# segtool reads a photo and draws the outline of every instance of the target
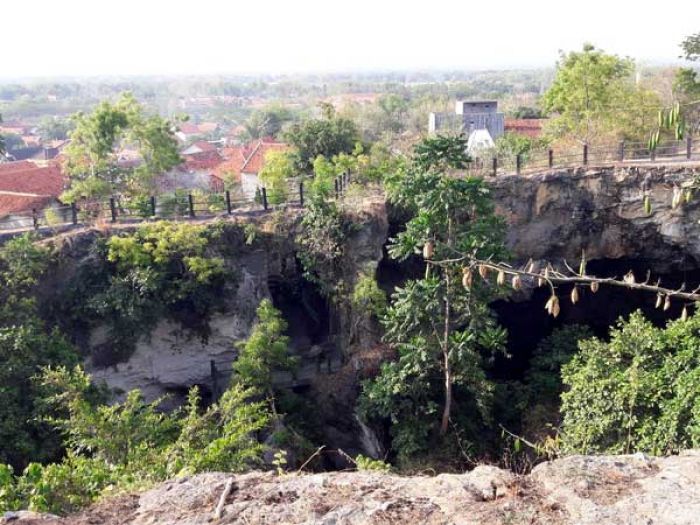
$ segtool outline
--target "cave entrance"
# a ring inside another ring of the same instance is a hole
[[[325,343],[329,338],[331,324],[329,303],[319,292],[314,284],[301,277],[293,279],[288,279],[281,276],[271,275],[268,279],[268,284],[273,304],[282,314],[288,325],[287,334],[290,338],[290,346],[295,349],[304,349],[317,345]]]
[[[610,326],[615,324],[620,317],[626,318],[638,308],[655,326],[663,326],[669,320],[680,317],[684,302],[674,300],[668,312],[655,308],[656,294],[602,285],[596,294],[580,286],[580,301],[574,306],[570,300],[572,285],[558,287],[561,311],[555,320],[543,308],[550,294],[548,287],[536,288],[529,299],[520,301],[507,299],[496,301],[491,305],[497,316],[499,323],[508,330],[508,357],[500,355],[496,358],[492,372],[495,379],[504,380],[521,380],[528,368],[531,356],[540,341],[552,333],[555,328],[570,324],[587,325],[597,337],[607,338]],[[620,278],[630,270],[634,272],[637,281],[644,281],[653,264],[648,260],[620,258],[589,261],[587,270],[592,276]],[[658,274],[652,271],[650,283],[660,279],[663,286],[676,289],[685,281],[687,289],[691,290],[700,284],[700,270],[694,260],[687,260],[684,267],[671,268],[666,273]]]

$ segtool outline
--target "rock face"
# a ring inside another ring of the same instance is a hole
[[[681,456],[651,459],[640,455],[616,456],[573,456],[538,465],[529,476],[520,476],[491,466],[480,466],[467,474],[406,477],[370,472],[344,472],[277,476],[273,473],[254,473],[233,476],[233,489],[226,500],[221,520],[213,520],[213,514],[230,474],[212,473],[167,482],[143,494],[119,497],[99,504],[79,515],[61,519],[53,517],[21,516],[14,522],[50,525],[101,523],[107,525],[127,524],[140,525],[193,525],[210,523],[253,524],[357,525],[406,523],[410,524],[471,525],[518,524],[695,525],[700,515],[700,452],[689,452]]]
[[[645,258],[659,271],[690,258],[694,262],[700,259],[700,200],[696,197],[674,209],[672,205],[674,189],[683,187],[700,175],[700,167],[651,165],[647,167],[612,167],[592,169],[570,169],[529,176],[504,176],[490,180],[497,211],[508,220],[508,245],[517,260],[540,259],[577,261],[583,248],[588,259]],[[644,195],[650,198],[651,213],[645,212]]]

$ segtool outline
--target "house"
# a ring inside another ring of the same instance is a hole
[[[201,136],[202,133],[197,125],[188,122],[184,122],[178,125],[178,129],[175,133],[175,135],[182,143],[187,143]]]
[[[216,151],[217,149],[215,145],[211,143],[206,141],[201,140],[193,143],[189,146],[180,152],[183,155],[188,155],[206,152]]]
[[[30,161],[20,161],[0,164],[0,229],[10,229],[27,228],[33,225],[32,210],[40,211],[61,206],[59,198],[65,186],[65,179],[59,166],[55,165],[40,167]]]
[[[505,132],[514,133],[532,138],[536,138],[540,137],[543,131],[543,127],[548,119],[531,119],[505,119]]]
[[[213,150],[207,151],[198,151],[194,153],[183,155],[183,163],[175,168],[157,178],[156,182],[160,191],[165,192],[173,191],[177,189],[194,189],[209,190],[211,186],[211,181],[215,168],[220,165],[223,161],[222,157],[215,148]]]
[[[451,131],[463,133],[469,135],[478,130],[486,130],[493,141],[504,134],[504,114],[498,111],[498,103],[494,100],[461,100],[456,102],[455,114],[429,113],[429,132],[433,133],[441,131]]]
[[[0,122],[0,134],[13,134],[22,136],[30,134],[32,126],[29,125],[16,120]]]
[[[271,151],[289,151],[289,146],[284,143],[262,140],[258,140],[243,146],[236,146],[224,149],[224,155],[229,157],[217,167],[212,176],[211,186],[219,191],[223,189],[225,181],[229,178],[241,184],[241,191],[246,198],[254,198],[256,190],[260,185],[259,174],[265,164],[265,155]]]

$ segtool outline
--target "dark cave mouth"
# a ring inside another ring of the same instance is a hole
[[[580,286],[580,300],[574,305],[570,300],[572,285],[558,287],[561,311],[555,320],[543,308],[551,292],[545,287],[535,289],[528,300],[503,299],[493,302],[491,306],[500,324],[508,331],[507,356],[501,355],[496,357],[491,371],[494,378],[500,380],[521,380],[528,369],[531,357],[538,344],[555,329],[566,325],[575,324],[588,326],[597,337],[607,338],[610,329],[620,318],[627,319],[632,312],[639,310],[656,326],[663,326],[669,321],[680,317],[684,302],[674,300],[668,312],[655,308],[656,295],[652,293],[602,285],[596,294]],[[688,290],[700,285],[700,268],[689,260],[684,267],[675,267],[664,273],[655,273],[653,262],[643,259],[621,258],[590,261],[587,266],[588,273],[601,277],[621,277],[632,269],[638,282],[643,281],[651,269],[651,282],[661,279],[662,286],[677,288],[684,282]]]

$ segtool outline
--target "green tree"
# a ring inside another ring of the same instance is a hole
[[[700,60],[700,33],[696,33],[687,37],[682,41],[681,46],[683,53],[683,57],[687,60],[695,61]]]
[[[72,128],[70,120],[61,119],[57,117],[45,117],[40,122],[38,131],[43,141],[60,140],[66,140]]]
[[[323,106],[323,117],[319,119],[311,119],[292,125],[284,135],[285,139],[296,149],[297,156],[296,161],[297,169],[302,172],[307,172],[311,170],[313,161],[320,155],[329,158],[342,153],[352,153],[359,138],[359,133],[355,124],[352,120],[337,116],[331,105]]]
[[[245,386],[256,389],[267,394],[270,402],[274,408],[273,371],[293,370],[296,364],[296,359],[289,355],[289,337],[284,334],[287,324],[269,299],[264,299],[258,307],[256,312],[258,320],[250,336],[242,346],[241,351],[233,366],[238,380]]]
[[[270,150],[265,155],[265,163],[258,176],[266,189],[268,201],[272,204],[280,204],[287,201],[288,185],[288,180],[295,176],[296,171],[293,160],[288,152]]]
[[[634,62],[630,59],[607,54],[587,43],[581,52],[562,53],[558,63],[554,81],[543,97],[542,102],[544,111],[555,114],[547,127],[556,136],[569,136],[588,144],[601,135],[619,130],[628,131],[627,126],[622,126],[620,119],[632,111],[640,111],[650,119],[654,117],[653,110],[647,110],[651,94],[636,87],[633,81]]]
[[[668,454],[700,446],[700,318],[697,314],[688,319],[669,322],[665,328],[655,328],[640,312],[636,312],[626,321],[620,320],[616,328],[611,330],[609,342],[595,338],[579,342],[579,352],[562,370],[563,381],[568,389],[562,395],[561,411],[563,415],[562,444],[565,451],[579,453],[627,453],[638,451],[654,454]]]
[[[260,139],[266,137],[277,137],[282,131],[285,125],[293,120],[294,116],[291,110],[280,104],[276,104],[257,110],[255,110],[245,122],[244,125],[248,139]]]
[[[459,390],[462,406],[474,408],[466,419],[479,415],[486,420],[490,385],[485,375],[483,358],[485,354],[502,348],[505,334],[496,324],[486,304],[493,295],[488,286],[475,282],[465,289],[462,285],[461,252],[477,257],[500,257],[503,253],[503,223],[494,214],[488,190],[481,179],[450,177],[448,171],[463,167],[467,161],[464,137],[438,137],[424,140],[415,150],[412,166],[406,174],[392,183],[393,200],[415,211],[413,217],[388,248],[391,257],[404,260],[423,249],[427,264],[425,278],[411,281],[395,292],[383,321],[386,330],[385,339],[399,353],[396,361],[384,364],[378,377],[364,386],[363,410],[370,415],[390,418],[393,424],[393,447],[404,457],[427,449],[428,437],[436,432],[443,437],[452,421],[456,386]],[[441,417],[436,415],[441,404]]]
[[[63,201],[72,202],[83,196],[91,198],[102,198],[112,193],[122,193],[126,195],[136,195],[150,190],[153,178],[181,163],[173,123],[156,115],[147,115],[143,108],[131,94],[125,93],[114,104],[104,101],[89,115],[78,113],[73,118],[75,129],[70,133],[71,141],[65,152],[65,169],[70,178],[71,186],[62,196]],[[126,166],[120,162],[118,152],[123,146],[133,146],[141,159],[137,167]]]

